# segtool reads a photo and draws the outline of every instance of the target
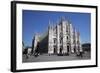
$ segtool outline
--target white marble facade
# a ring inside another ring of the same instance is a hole
[[[68,20],[64,19],[60,19],[62,20],[55,26],[49,26],[48,31],[48,54],[65,54],[76,53],[82,51],[80,40],[80,39],[79,36],[80,38],[79,31],[77,32],[75,28],[74,29],[72,25]]]
[[[47,47],[48,51],[47,53],[50,54],[65,54],[76,53],[82,51],[80,39],[79,31],[75,31],[77,30],[72,26],[71,21],[70,23],[67,19],[63,19],[63,18],[59,21],[60,22],[55,25],[57,26],[52,26],[52,25],[49,21],[48,32],[48,44],[47,42],[48,46],[48,49]],[[40,42],[39,39],[40,36],[36,35],[35,34],[34,43],[34,49],[35,51],[38,42]]]

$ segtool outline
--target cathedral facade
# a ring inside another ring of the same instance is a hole
[[[41,36],[37,35],[35,35],[34,40],[33,46],[34,45],[33,49],[36,50],[37,48],[38,43],[40,45],[40,49],[43,50],[47,50],[45,51],[49,54],[64,54],[77,53],[82,51],[81,43],[80,40],[80,36],[79,31],[77,31],[72,25],[70,21],[69,23],[69,21],[65,19],[61,19],[55,26],[51,26],[51,23],[49,23],[48,30],[47,34],[41,39],[40,40]],[[44,46],[43,44],[44,42]]]

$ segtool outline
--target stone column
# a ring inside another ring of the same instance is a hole
[[[74,53],[74,45],[73,42],[74,40],[73,37],[74,39],[73,34],[74,36],[73,28],[72,24],[70,24],[70,41],[71,49],[71,53]]]
[[[83,51],[80,39],[80,34],[78,30],[77,36],[78,40],[79,52],[82,52]]]
[[[75,44],[76,48],[75,48],[77,53],[79,53],[78,42],[78,37],[76,29],[75,32]]]
[[[62,21],[62,33],[63,37],[62,35],[63,39],[63,49],[62,53],[64,54],[67,53],[66,47],[67,49],[66,42],[66,21]]]
[[[48,33],[48,54],[53,54],[54,50],[53,49],[53,27],[49,26]]]
[[[59,36],[60,38],[59,34],[60,36],[59,29],[59,25],[57,25],[57,54],[61,53],[60,52],[60,39]]]

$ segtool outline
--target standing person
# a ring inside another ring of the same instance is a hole
[[[28,48],[25,48],[25,49],[23,53],[25,55],[26,59],[30,58],[28,56]]]
[[[39,56],[39,51],[40,45],[39,47],[39,43],[38,41],[37,47],[35,51],[35,57]]]
[[[39,41],[37,45],[36,53],[39,53]]]
[[[80,50],[80,55],[81,59],[83,56],[83,52],[84,51]]]

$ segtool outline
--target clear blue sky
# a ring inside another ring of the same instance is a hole
[[[90,29],[91,25],[91,14],[89,13],[84,13],[68,12],[61,12],[45,11],[41,11],[27,10],[23,10],[22,15],[23,13],[22,20],[22,27],[23,25],[22,30],[22,39],[26,47],[27,46],[31,46],[32,42],[32,38],[34,37],[35,33],[39,33],[39,34],[43,33],[47,31],[49,21],[51,21],[51,22],[56,24],[57,22],[58,21],[59,21],[62,16],[64,16],[71,21],[72,25],[77,29],[75,30],[79,30],[80,34],[81,41],[82,43],[87,42],[87,43],[92,41],[90,41],[90,37],[91,33],[90,34],[91,27]]]

